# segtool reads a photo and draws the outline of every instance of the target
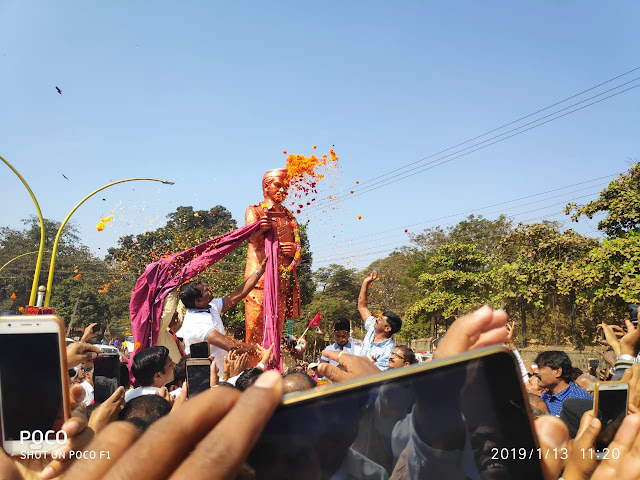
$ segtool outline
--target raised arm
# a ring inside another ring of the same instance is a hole
[[[222,312],[226,312],[235,306],[240,301],[254,288],[258,281],[264,273],[266,267],[267,259],[265,256],[265,258],[256,270],[233,292],[227,295],[223,298],[224,304]]]
[[[358,310],[363,320],[365,320],[371,316],[371,313],[368,307],[367,300],[368,288],[371,283],[376,280],[377,276],[377,272],[374,270],[365,278],[362,284],[358,299]]]

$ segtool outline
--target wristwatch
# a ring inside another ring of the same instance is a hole
[[[638,364],[637,357],[629,354],[619,354],[616,360],[619,361],[631,362],[635,364]]]

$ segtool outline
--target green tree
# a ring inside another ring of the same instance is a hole
[[[473,243],[444,243],[427,257],[426,264],[427,271],[419,276],[418,287],[424,293],[423,297],[412,305],[407,312],[406,321],[400,334],[401,338],[407,339],[424,337],[430,334],[430,322],[434,320],[447,325],[461,315],[487,302],[487,272],[488,256]]]
[[[60,283],[77,275],[89,284],[97,288],[107,280],[107,269],[104,263],[90,253],[87,247],[81,244],[76,226],[69,222],[65,228],[59,242],[52,292],[51,306],[58,308],[62,306],[63,299],[56,294]],[[20,306],[26,306],[30,295],[37,254],[23,256],[2,270],[0,281],[0,310],[17,313]],[[19,230],[4,227],[0,228],[0,266],[20,254],[38,250],[40,242],[40,226],[37,216],[22,220],[26,228]],[[45,284],[50,263],[50,254],[55,236],[61,223],[45,218],[45,251],[39,284]],[[11,300],[12,293],[16,294],[16,301]]]
[[[610,237],[619,237],[630,231],[638,231],[640,224],[640,164],[636,163],[631,166],[628,172],[622,174],[610,183],[607,188],[602,191],[597,199],[592,201],[585,205],[579,206],[572,202],[565,207],[565,213],[570,214],[573,221],[577,222],[580,216],[586,215],[590,219],[598,213],[605,213],[605,218],[599,222],[598,228],[603,231]]]
[[[347,318],[351,323],[354,335],[358,336],[361,332],[363,323],[357,311],[357,298],[360,286],[358,282],[356,271],[336,264],[332,264],[327,267],[319,268],[313,275],[313,279],[317,288],[310,302],[303,307],[300,319],[295,322],[295,330],[298,335],[302,333],[317,312],[322,313],[320,327],[324,334],[331,335],[335,321],[340,317]]]

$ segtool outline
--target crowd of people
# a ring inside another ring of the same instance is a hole
[[[281,344],[264,348],[227,337],[220,315],[238,302],[251,290],[264,270],[264,261],[260,269],[229,296],[215,300],[206,286],[194,281],[182,287],[180,297],[186,309],[171,331],[182,357],[174,359],[166,346],[158,345],[139,351],[130,359],[123,357],[116,379],[96,375],[93,362],[103,350],[86,342],[91,335],[90,326],[81,340],[66,347],[73,415],[63,426],[70,440],[59,451],[109,451],[109,455],[71,461],[63,455],[49,461],[24,460],[0,454],[0,478],[53,478],[63,473],[66,478],[306,478],[511,478],[497,461],[481,460],[493,443],[485,438],[477,448],[473,442],[482,427],[455,441],[449,431],[421,435],[416,424],[420,409],[445,417],[460,408],[459,392],[442,389],[417,398],[409,394],[399,399],[381,386],[368,414],[363,413],[367,407],[354,411],[356,429],[344,449],[346,455],[335,461],[330,454],[314,453],[324,468],[308,463],[276,475],[265,473],[246,462],[248,455],[284,395],[418,364],[417,356],[407,345],[396,345],[393,335],[403,327],[399,316],[387,310],[374,317],[367,305],[368,288],[378,275],[372,271],[363,281],[357,305],[367,332],[360,346],[350,337],[351,325],[345,318],[336,318],[333,324],[334,341],[315,359],[294,338],[283,334]],[[573,366],[566,352],[542,351],[532,363],[522,359],[514,340],[515,326],[502,311],[484,307],[453,322],[433,351],[434,368],[447,359],[482,347],[504,345],[511,350],[518,364],[517,376],[526,395],[538,442],[541,471],[545,479],[581,479],[640,478],[640,330],[628,320],[625,326],[599,325],[609,351],[602,354],[606,368],[583,371]],[[591,450],[602,426],[592,408],[595,383],[612,379],[629,383],[628,411],[609,447],[618,453],[600,461],[585,453]],[[190,397],[186,365],[194,352],[203,350],[209,363],[209,390]],[[473,474],[466,472],[464,453],[468,449],[477,466]],[[327,411],[314,421],[331,425],[338,412]],[[273,348],[280,348],[282,364],[274,363]],[[474,398],[481,409],[484,399]],[[465,410],[463,424],[471,415]],[[252,367],[251,355],[258,359]],[[320,453],[327,445],[317,445]],[[292,457],[291,465],[301,461]]]

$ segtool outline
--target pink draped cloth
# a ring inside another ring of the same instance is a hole
[[[263,331],[263,341],[262,346],[267,349],[270,345],[274,345],[273,352],[274,362],[280,372],[283,373],[282,361],[280,349],[280,341],[278,329],[279,318],[279,301],[278,294],[279,290],[278,261],[278,236],[273,228],[265,235],[265,252],[267,259],[264,282],[263,299],[263,310],[264,314]]]
[[[130,316],[135,348],[134,355],[140,350],[154,346],[158,337],[163,300],[174,289],[193,278],[224,257],[236,248],[253,233],[259,229],[259,221],[217,237],[192,248],[158,260],[148,265],[143,273],[138,279],[132,293],[130,304]],[[280,342],[278,331],[279,293],[278,279],[278,242],[276,232],[272,229],[267,234],[265,240],[265,252],[268,257],[265,273],[264,286],[264,335],[263,346],[267,348],[272,344],[275,363],[282,373],[282,363],[279,346]]]
[[[134,343],[137,347],[134,354],[141,350],[155,345],[158,337],[163,301],[167,294],[180,285],[190,280],[218,261],[236,248],[253,233],[259,229],[259,222],[255,222],[205,242],[192,248],[158,260],[148,265],[143,274],[139,277],[133,290],[130,302],[130,316]],[[275,286],[276,306],[278,301],[278,288]],[[275,267],[277,280],[277,254]],[[265,293],[267,290],[267,282],[265,278]]]

